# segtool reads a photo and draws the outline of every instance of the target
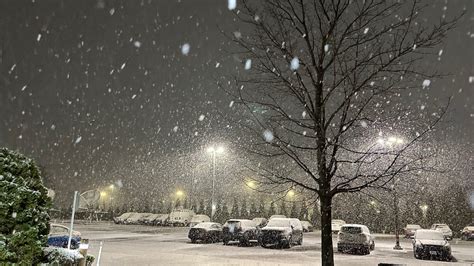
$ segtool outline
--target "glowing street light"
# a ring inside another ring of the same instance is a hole
[[[380,145],[384,146],[387,145],[387,146],[400,145],[405,143],[405,141],[403,138],[395,136],[391,136],[386,139],[382,138],[378,138],[377,141]]]
[[[294,190],[289,190],[287,193],[288,197],[292,198],[296,195],[295,194]]]
[[[112,184],[108,187],[112,190],[114,190],[115,186],[116,185]]]
[[[251,181],[247,181],[246,184],[249,188],[254,189],[256,188],[256,183],[254,181],[250,180]]]
[[[420,207],[423,213],[423,217],[424,215],[426,218],[426,214],[428,209],[428,205],[424,204],[425,205],[421,205]]]
[[[225,150],[224,147],[220,146],[214,147],[216,146],[210,146],[207,150],[212,156],[212,165],[213,169],[212,174],[212,189],[211,204],[213,207],[211,211],[211,221],[213,221],[213,219],[215,212],[215,188],[216,168],[216,154],[219,153],[224,153]]]
[[[179,190],[176,192],[176,196],[178,197],[182,197],[184,194],[185,193],[181,190]]]
[[[107,192],[105,191],[101,191],[100,193],[100,197],[106,197],[107,196]]]

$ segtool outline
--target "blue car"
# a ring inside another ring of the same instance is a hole
[[[47,242],[48,246],[51,246],[67,248],[69,235],[69,228],[65,226],[56,224],[51,224],[50,231]],[[73,232],[71,240],[71,248],[76,250],[79,246],[81,240],[81,236],[80,232],[74,231]]]

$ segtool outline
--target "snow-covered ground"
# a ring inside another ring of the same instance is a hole
[[[76,224],[75,229],[81,232],[83,237],[90,239],[89,252],[97,257],[100,241],[103,241],[101,265],[263,265],[318,265],[320,261],[320,237],[319,232],[305,233],[303,246],[299,246],[288,249],[264,249],[259,246],[243,247],[236,245],[225,246],[221,243],[209,244],[191,244],[187,236],[187,228],[155,227],[131,225],[118,225],[107,223],[98,223],[94,224]],[[401,239],[401,244],[404,250],[400,251],[393,250],[394,240],[392,235],[376,235],[376,249],[368,256],[335,253],[335,259],[336,265],[376,265],[380,263],[392,263],[410,265],[472,265],[474,261],[474,241],[469,242],[465,241],[453,240],[451,244],[454,256],[458,262],[423,261],[414,259],[410,240]]]

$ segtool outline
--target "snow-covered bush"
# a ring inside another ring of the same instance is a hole
[[[43,185],[39,170],[34,161],[18,153],[9,150],[1,147],[0,152],[0,264],[8,264],[13,263],[23,265],[32,265],[38,263],[42,258],[42,247],[46,246],[49,229],[49,218],[48,211],[51,204],[50,200],[47,195],[47,190]]]
[[[65,248],[55,247],[45,247],[43,251],[45,259],[45,263],[42,265],[68,265],[72,266],[79,265],[80,260],[84,258],[82,254],[79,253],[79,250],[69,250]],[[95,257],[91,255],[87,255],[86,261],[86,265],[92,265],[95,259]]]

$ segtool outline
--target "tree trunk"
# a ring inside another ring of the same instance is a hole
[[[331,196],[324,195],[320,198],[321,218],[321,241],[322,245],[321,252],[321,265],[326,266],[333,266],[334,264],[333,250],[332,231],[331,225],[332,215],[332,200]]]

